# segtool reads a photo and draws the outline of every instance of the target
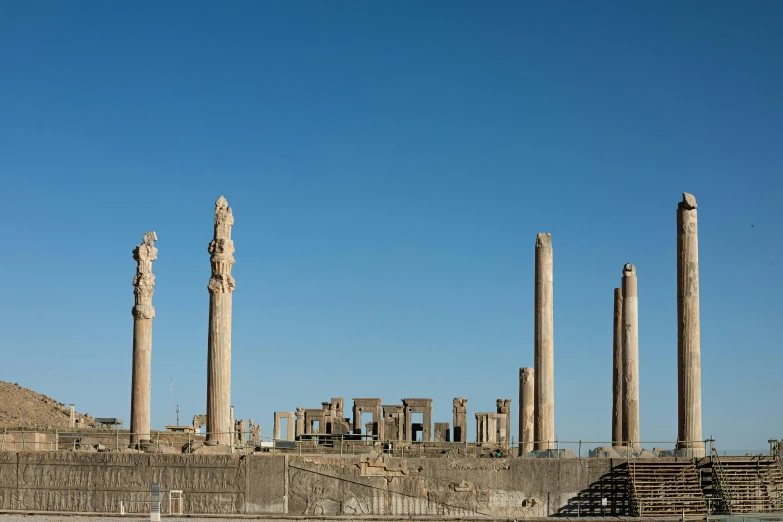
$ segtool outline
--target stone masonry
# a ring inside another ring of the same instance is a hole
[[[467,398],[453,398],[453,442],[467,442]]]
[[[678,325],[678,442],[679,449],[688,451],[698,458],[705,455],[705,449],[702,440],[701,381],[700,346],[700,315],[699,292],[697,204],[694,196],[683,192],[683,197],[677,208],[677,291]]]
[[[617,287],[614,291],[614,311],[613,334],[613,391],[612,414],[612,446],[622,446],[624,441],[623,432],[623,386],[624,382],[623,361],[623,302],[622,289]]]
[[[210,297],[208,344],[207,401],[207,445],[230,444],[232,427],[230,418],[232,295],[236,284],[230,272],[234,263],[234,245],[230,235],[234,221],[233,213],[223,195],[215,203],[214,236],[208,248],[211,258],[211,276],[208,288]]]
[[[519,417],[519,455],[522,456],[533,450],[534,432],[534,368],[520,368]]]
[[[623,270],[622,286],[623,294],[623,384],[623,440],[629,445],[638,445],[640,440],[639,423],[639,392],[638,329],[638,301],[636,268],[631,264],[625,264]]]
[[[157,257],[157,250],[153,244],[157,239],[155,232],[146,232],[141,244],[133,250],[133,256],[137,264],[135,277],[133,281],[135,302],[132,312],[134,319],[133,343],[132,380],[130,426],[130,446],[135,447],[150,440],[151,373],[152,321],[155,316],[155,310],[152,304],[155,280],[152,270],[152,263]]]
[[[535,449],[544,450],[554,447],[555,432],[554,427],[554,390],[553,319],[553,255],[551,235],[547,233],[539,233],[536,238],[535,253],[534,337],[534,356],[535,380],[534,393],[535,397],[534,426]]]
[[[290,412],[274,412],[273,437],[276,440],[284,440],[291,441],[295,440],[295,426],[294,413]],[[281,438],[281,419],[287,419],[286,434],[285,440]]]

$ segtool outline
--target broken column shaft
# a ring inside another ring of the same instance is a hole
[[[534,432],[534,372],[533,368],[520,368],[519,397],[519,457],[533,450]]]
[[[623,384],[624,380],[623,371],[623,299],[621,287],[614,289],[614,310],[613,333],[613,390],[612,413],[612,446],[622,446],[623,442]]]
[[[155,316],[155,311],[152,305],[152,297],[154,290],[154,276],[152,272],[152,263],[157,257],[157,249],[153,246],[157,238],[155,232],[146,232],[142,243],[133,250],[133,256],[137,264],[136,275],[133,279],[135,302],[132,312],[134,318],[131,407],[130,424],[130,446],[135,447],[141,443],[150,441],[151,372],[152,320]]]
[[[623,319],[623,407],[622,417],[623,427],[623,441],[634,445],[638,444],[640,436],[639,429],[639,376],[638,347],[638,306],[637,279],[635,267],[631,264],[625,264],[623,271],[622,285],[623,297],[622,315]]]
[[[230,398],[231,388],[231,337],[232,315],[232,294],[235,288],[235,282],[231,274],[231,268],[235,261],[233,255],[235,250],[231,236],[231,228],[234,222],[232,211],[223,195],[216,202],[214,226],[214,237],[208,248],[211,258],[212,275],[208,287],[210,298],[208,348],[207,409],[207,434],[206,445],[230,444],[232,427]]]
[[[703,456],[705,451],[702,435],[701,389],[700,342],[700,319],[698,250],[697,204],[694,196],[683,192],[683,200],[678,204],[677,215],[677,289],[678,325],[678,448],[682,450],[690,450],[688,456]]]
[[[554,369],[553,346],[553,256],[551,235],[547,233],[539,233],[536,238],[535,255],[534,339],[534,353],[535,381],[534,392],[535,398],[534,417],[534,426],[535,449],[543,450],[552,448],[555,436],[554,429]]]

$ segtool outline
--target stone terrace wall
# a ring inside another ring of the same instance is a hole
[[[133,512],[150,512],[148,503],[150,484],[159,481],[162,491],[184,490],[184,513],[224,514],[333,515],[418,515],[507,517],[544,516],[555,513],[611,471],[611,459],[478,459],[474,458],[436,459],[338,458],[326,456],[265,455],[261,456],[179,455],[130,453],[30,452],[0,452],[0,510],[29,510],[88,512],[119,512],[119,501],[140,501],[131,505]],[[168,513],[167,494],[161,510]]]

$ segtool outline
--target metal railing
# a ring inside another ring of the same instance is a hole
[[[713,487],[716,493],[723,501],[718,503],[717,510],[718,513],[730,513],[732,508],[732,500],[730,491],[728,487],[728,482],[717,452],[711,440],[710,456],[713,472]]]

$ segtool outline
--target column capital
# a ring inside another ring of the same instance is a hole
[[[682,195],[682,202],[678,203],[678,208],[682,210],[693,210],[697,209],[697,205],[695,196],[689,193],[683,192]]]
[[[209,243],[208,251],[211,255],[212,274],[209,282],[208,289],[210,293],[232,293],[235,288],[235,281],[231,274],[231,269],[235,261],[233,254],[235,250],[231,235],[231,231],[234,221],[232,210],[229,206],[225,197],[220,196],[215,205],[214,233],[213,240]]]
[[[628,276],[636,276],[636,269],[634,265],[629,263],[626,263],[623,268],[623,276],[627,277]]]
[[[155,279],[152,270],[152,263],[157,257],[158,250],[155,248],[154,243],[157,239],[155,231],[145,233],[142,243],[134,248],[133,252],[133,257],[137,264],[136,270],[136,274],[133,280],[135,303],[132,309],[132,315],[138,319],[151,319],[155,317],[155,310],[151,303],[154,290]]]
[[[551,233],[538,233],[536,237],[536,247],[544,247],[548,246],[551,247],[552,243]]]

